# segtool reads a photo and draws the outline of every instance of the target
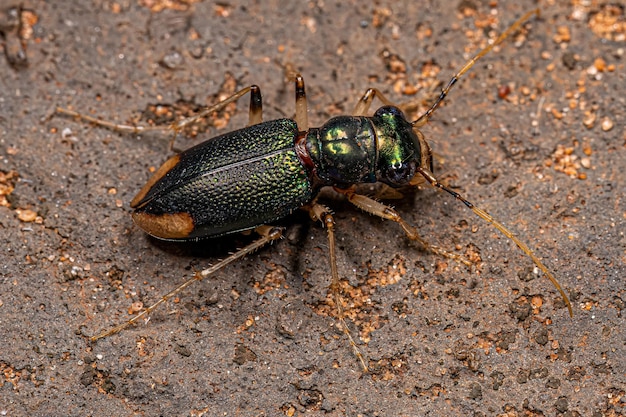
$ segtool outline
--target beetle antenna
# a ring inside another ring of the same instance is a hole
[[[546,276],[552,283],[559,292],[568,309],[570,317],[573,317],[573,312],[571,304],[567,296],[559,283],[545,265],[537,258],[529,247],[512,233],[509,229],[492,217],[489,213],[470,202],[458,193],[440,183],[430,171],[420,166],[417,170],[431,185],[447,192],[463,203],[467,207],[472,210],[475,214],[487,222],[491,224],[504,235],[511,240],[527,255],[532,259],[535,264]]]
[[[533,15],[540,16],[540,11],[538,8],[526,13],[502,33],[494,42],[483,49],[479,52],[462,67],[460,71],[457,72],[443,89],[438,97],[431,107],[423,114],[419,118],[412,122],[413,127],[420,127],[426,124],[432,115],[443,101],[449,92],[458,80],[481,58],[502,42],[509,36],[520,28],[520,26],[524,23]]]

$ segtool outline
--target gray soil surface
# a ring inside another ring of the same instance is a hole
[[[168,136],[121,134],[54,113],[56,104],[120,123],[166,123],[253,83],[264,92],[264,120],[294,116],[293,84],[286,75],[299,70],[307,82],[310,124],[317,127],[336,114],[349,114],[367,87],[377,87],[391,100],[421,110],[472,54],[537,3],[518,1],[476,2],[399,1],[363,2],[234,2],[118,1],[23,1],[19,31],[11,23],[11,4],[2,1],[0,33],[6,49],[0,60],[0,415],[19,416],[281,416],[556,416],[622,416],[626,414],[625,231],[626,132],[624,8],[598,2],[548,1],[540,5],[542,13],[480,62],[458,83],[430,123],[422,129],[437,153],[436,172],[441,180],[506,224],[544,260],[571,298],[574,314],[571,319],[557,291],[515,245],[448,195],[425,186],[389,203],[430,242],[472,260],[472,268],[427,252],[407,240],[398,225],[361,212],[332,192],[325,192],[321,200],[335,212],[339,266],[349,326],[371,370],[363,374],[328,300],[329,272],[326,232],[302,211],[284,220],[285,238],[193,285],[153,314],[150,320],[92,344],[87,337],[124,321],[193,274],[250,241],[250,237],[237,235],[190,244],[163,243],[148,237],[131,222],[129,201],[170,153]],[[243,127],[248,119],[246,98],[194,134],[178,137],[176,147],[186,148],[213,135]]]

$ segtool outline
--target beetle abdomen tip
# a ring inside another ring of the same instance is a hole
[[[161,214],[153,214],[136,210],[132,215],[134,221],[139,227],[152,236],[163,239],[186,239],[195,230],[195,224],[191,215],[185,212]]]

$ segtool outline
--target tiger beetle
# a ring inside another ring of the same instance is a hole
[[[358,102],[351,116],[339,116],[331,119],[320,128],[309,128],[304,81],[298,73],[295,77],[295,120],[285,118],[266,122],[262,122],[262,101],[260,88],[254,85],[244,88],[218,104],[204,109],[195,115],[166,126],[132,126],[103,121],[67,109],[57,108],[57,112],[117,131],[139,134],[149,131],[171,131],[175,134],[204,117],[220,110],[250,93],[249,126],[208,140],[168,159],[154,174],[131,202],[133,221],[147,233],[159,239],[178,241],[193,241],[254,229],[261,237],[189,279],[128,321],[90,338],[92,342],[116,333],[139,320],[189,286],[281,237],[283,228],[268,225],[299,209],[307,210],[313,220],[320,221],[327,230],[332,281],[330,287],[337,310],[337,318],[365,372],[367,366],[344,321],[336,256],[335,223],[329,209],[317,202],[317,195],[323,187],[331,187],[357,207],[369,213],[398,223],[410,240],[416,241],[431,252],[469,264],[464,258],[429,244],[392,208],[356,192],[356,184],[380,182],[392,187],[416,186],[425,180],[433,186],[449,193],[515,243],[549,279],[561,295],[571,315],[572,309],[569,299],[553,275],[525,244],[492,216],[440,182],[433,174],[433,155],[430,147],[419,128],[425,125],[455,84],[477,61],[514,32],[533,15],[539,15],[539,9],[526,13],[496,39],[466,63],[451,79],[428,110],[414,121],[409,122],[399,108],[394,106],[377,89],[369,88]],[[371,116],[366,115],[375,97],[385,104]]]

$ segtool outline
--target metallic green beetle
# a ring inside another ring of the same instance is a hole
[[[137,225],[155,237],[168,240],[194,240],[254,229],[262,236],[257,240],[188,280],[129,321],[91,338],[95,340],[118,332],[141,318],[197,280],[205,277],[281,236],[283,229],[266,225],[284,217],[299,209],[308,210],[313,219],[321,221],[327,227],[332,280],[331,287],[338,309],[338,317],[364,369],[366,364],[344,323],[339,292],[339,278],[335,253],[334,221],[329,210],[315,200],[321,188],[330,186],[347,197],[348,201],[367,212],[398,223],[410,239],[419,241],[428,250],[467,263],[463,258],[430,245],[420,238],[415,228],[405,222],[394,209],[356,192],[355,184],[382,182],[392,187],[415,185],[424,181],[451,194],[517,244],[549,278],[560,293],[571,315],[572,309],[566,294],[551,273],[526,245],[487,213],[438,181],[432,172],[432,152],[422,133],[417,129],[426,123],[456,82],[483,56],[519,28],[537,9],[524,15],[505,31],[494,43],[482,50],[454,75],[430,108],[412,123],[376,89],[368,89],[356,106],[352,116],[340,116],[331,119],[320,128],[309,128],[307,117],[307,105],[303,78],[299,74],[295,76],[296,106],[295,120],[285,119],[263,122],[260,88],[254,85],[243,89],[221,102],[166,128],[176,133],[201,118],[221,109],[249,93],[250,103],[248,127],[213,138],[172,157],[162,165],[132,201],[133,218]],[[59,107],[58,112],[80,118],[115,130],[141,133],[150,130],[163,130],[163,127],[126,126],[102,121]],[[366,115],[375,97],[385,104],[371,116]]]
[[[322,127],[300,132],[294,119],[282,119],[260,123],[219,136],[189,149],[169,159],[131,202],[135,222],[148,233],[158,238],[176,240],[190,240],[217,236],[249,229],[278,220],[312,202],[322,187],[331,186],[349,190],[354,184],[383,182],[395,187],[407,184],[414,177],[417,167],[425,164],[430,167],[431,154],[423,138],[418,136],[398,108],[388,106],[380,109],[371,117],[340,116],[332,119]]]

